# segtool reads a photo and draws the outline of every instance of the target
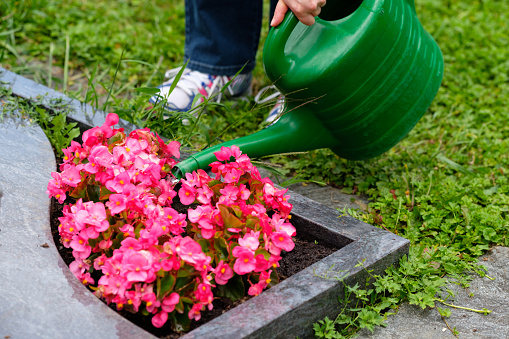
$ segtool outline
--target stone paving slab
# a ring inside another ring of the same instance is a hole
[[[451,309],[452,315],[445,319],[451,328],[455,327],[459,334],[459,338],[472,339],[478,338],[495,339],[509,338],[509,248],[497,246],[479,258],[481,264],[487,267],[489,276],[496,279],[493,281],[487,278],[475,277],[468,289],[464,289],[455,284],[451,284],[447,287],[455,293],[455,297],[448,300],[450,304],[476,309],[486,308],[492,311],[489,315],[485,315],[461,309]],[[399,339],[413,338],[418,339],[449,339],[456,338],[447,327],[436,309],[429,309],[423,310],[419,307],[405,303],[400,308],[398,314],[389,317],[387,328],[380,327],[376,328],[373,334],[366,330],[359,332],[359,338],[374,339],[384,339],[388,338]],[[436,304],[443,308],[450,308],[444,305]],[[474,293],[471,298],[469,293]]]
[[[49,214],[50,202],[45,191],[51,173],[56,167],[52,149],[43,131],[37,126],[24,126],[23,121],[7,118],[0,126],[0,338],[75,338],[152,338],[153,336],[124,319],[94,296],[75,278],[61,258],[54,244],[50,229]]]

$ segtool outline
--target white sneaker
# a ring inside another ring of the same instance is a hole
[[[165,78],[170,78],[159,87],[160,92],[149,99],[149,102],[155,105],[161,101],[165,101],[165,109],[169,111],[180,112],[188,112],[195,106],[203,102],[203,97],[193,105],[193,101],[197,94],[201,94],[205,97],[208,98],[215,93],[219,93],[215,99],[218,103],[222,98],[221,90],[230,80],[234,79],[227,88],[226,95],[230,97],[239,96],[249,92],[252,78],[252,73],[240,74],[236,76],[216,76],[191,70],[186,68],[172,92],[169,92],[173,82],[181,68],[177,68],[166,71]]]
[[[261,89],[255,97],[254,100],[257,104],[263,104],[272,101],[276,100],[275,104],[270,111],[265,121],[271,125],[279,120],[283,112],[284,108],[284,96],[278,91],[274,85],[270,85],[272,86],[267,86]],[[265,92],[270,89],[276,90],[274,93],[262,99],[261,98]]]

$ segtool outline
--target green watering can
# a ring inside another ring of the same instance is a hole
[[[205,169],[212,162],[216,160],[213,154],[223,146],[237,145],[242,152],[252,157],[325,148],[329,148],[342,158],[357,160],[372,158],[392,148],[414,127],[430,105],[440,86],[443,74],[443,58],[439,47],[430,35],[424,30],[417,17],[413,0],[331,0],[323,9],[313,26],[305,26],[289,11],[281,24],[270,31],[264,46],[263,60],[266,73],[285,97],[284,115],[274,124],[254,134],[214,146],[196,154],[178,164],[177,177],[200,168]]]

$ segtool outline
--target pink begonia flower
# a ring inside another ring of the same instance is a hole
[[[130,282],[140,282],[147,281],[151,270],[152,270],[153,258],[150,252],[145,250],[135,251],[134,250],[124,259],[124,263],[123,267],[129,272],[126,275],[127,280]]]
[[[244,229],[238,228],[228,228],[227,230],[232,233],[238,233],[242,231]]]
[[[71,242],[71,247],[72,249],[77,251],[82,252],[86,250],[86,247],[89,247],[88,240],[88,238],[85,238],[80,235],[74,235]]]
[[[229,183],[237,183],[240,177],[244,174],[242,170],[233,169],[224,175],[224,182]]]
[[[92,149],[92,150],[89,157],[93,157],[98,164],[104,167],[107,167],[111,165],[113,160],[113,156],[110,152],[107,146],[97,146]]]
[[[91,284],[93,285],[95,282],[95,281],[91,276],[89,272],[85,273],[79,277],[79,279],[82,283],[82,284],[86,285]]]
[[[221,260],[214,271],[215,275],[214,279],[217,284],[221,285],[225,285],[228,281],[230,279],[233,277],[233,271],[229,265],[225,263]]]
[[[115,163],[122,166],[128,167],[130,164],[130,156],[124,147],[119,146],[115,146],[112,151],[113,157],[113,163]]]
[[[239,195],[242,200],[248,200],[251,195],[251,191],[243,184],[240,184],[239,187]]]
[[[214,226],[216,223],[215,217],[219,215],[219,211],[214,209],[209,205],[199,205],[195,210],[189,209],[188,212],[188,216],[190,221],[194,223],[198,223],[198,225],[201,229],[202,235],[205,239],[210,239],[215,234],[215,230]]]
[[[242,153],[239,147],[234,145],[233,145],[230,147],[232,156],[236,159],[238,159],[241,155]]]
[[[120,250],[123,251],[132,250],[136,251],[136,252],[141,250],[144,249],[144,248],[141,242],[137,239],[133,237],[126,237],[121,243],[121,245]]]
[[[180,142],[176,141],[171,141],[167,144],[165,144],[157,135],[157,137],[160,142],[160,144],[164,153],[174,157],[176,158],[180,158],[180,146],[181,146]]]
[[[202,305],[203,304],[197,303],[193,305],[188,314],[189,319],[192,320],[194,319],[196,321],[200,320],[201,316]]]
[[[95,127],[93,128],[85,131],[82,135],[83,144],[88,146],[92,146],[98,142],[98,140],[102,139],[102,132],[99,127]]]
[[[128,153],[130,157],[133,157],[139,154],[143,151],[148,147],[148,142],[145,140],[139,140],[132,138],[127,138],[126,141],[124,148],[127,153]]]
[[[255,257],[256,261],[256,266],[254,270],[256,272],[261,272],[266,270],[271,267],[271,265],[268,260],[267,261],[263,255],[264,254],[259,254]]]
[[[234,203],[237,200],[239,191],[239,187],[232,185],[228,185],[218,191],[222,194],[219,198],[218,204],[223,204],[230,205]]]
[[[236,156],[236,161],[239,166],[245,170],[252,172],[256,170],[257,171],[256,167],[251,163],[250,158],[245,154],[243,154],[237,157]],[[253,173],[252,174],[253,178],[258,179]]]
[[[167,322],[168,318],[168,313],[164,311],[160,311],[153,316],[151,321],[154,327],[159,328],[160,328]]]
[[[285,219],[281,218],[281,216],[277,214],[274,214],[271,220],[271,224],[274,226],[275,230],[279,232],[279,231],[287,233],[291,237],[296,235],[296,230],[294,226],[291,223],[285,222]]]
[[[94,259],[94,261],[93,266],[95,270],[102,270],[102,266],[104,265],[107,258],[105,254],[103,254],[98,257]]]
[[[204,186],[197,189],[197,197],[196,199],[202,204],[209,204],[211,203],[211,199],[214,195],[213,191],[207,186]]]
[[[248,248],[252,251],[256,251],[258,249],[259,245],[259,241],[260,231],[256,232],[255,232],[251,230],[250,233],[246,233],[243,238],[239,239],[238,241],[241,246]]]
[[[158,196],[157,200],[161,206],[172,204],[172,200],[177,194],[176,190],[174,192],[173,186],[169,180],[162,179],[161,181],[160,179],[158,186],[161,190],[161,194]]]
[[[128,224],[124,224],[123,226],[119,228],[120,231],[124,233],[124,237],[134,237],[135,235],[134,231],[134,227],[132,225]]]
[[[117,295],[124,295],[125,292],[127,288],[126,284],[126,280],[125,277],[118,275],[114,275],[109,277],[108,282],[108,289],[110,293]]]
[[[125,296],[127,299],[127,304],[132,306],[135,312],[138,312],[139,308],[139,307],[141,304],[141,295],[137,290],[133,291],[134,290],[129,290],[125,292]],[[135,284],[138,285],[140,284]]]
[[[260,274],[259,281],[257,284],[252,285],[249,289],[248,294],[252,296],[256,296],[260,294],[267,286],[271,281],[270,276],[270,275],[272,271],[270,270],[267,272],[263,272]]]
[[[256,260],[254,257],[254,253],[250,250],[246,248],[241,246],[236,246],[232,252],[233,256],[237,258],[234,264],[233,270],[239,275],[243,275],[253,271],[256,267]]]
[[[209,274],[207,273],[212,270],[212,268],[210,264],[212,260],[212,258],[211,257],[206,255],[202,252],[203,253],[195,257],[197,262],[193,265],[196,270],[203,272],[205,272],[205,276]]]
[[[101,240],[98,245],[100,249],[105,250],[109,249],[112,245],[113,243],[111,239],[107,239],[105,240]]]
[[[195,188],[188,185],[184,182],[183,182],[182,186],[180,189],[178,194],[180,199],[181,203],[185,205],[189,205],[193,203],[195,201],[196,197],[196,190]]]
[[[211,304],[214,298],[211,290],[211,286],[207,284],[203,283],[200,283],[195,291],[195,295],[196,299],[204,305],[206,305]]]
[[[248,295],[252,296],[256,296],[263,292],[263,287],[258,284],[254,284],[252,285],[251,285],[248,291]]]
[[[61,189],[59,185],[52,179],[51,179],[47,187],[46,194],[50,197],[55,197],[61,205],[65,200],[66,198],[65,190]]]
[[[77,187],[77,186],[81,181],[81,175],[79,170],[74,166],[68,166],[61,174],[62,183],[63,183],[72,187]]]
[[[108,113],[110,114],[107,114],[104,125],[108,126],[109,127],[119,123],[119,118],[117,114],[113,113]]]
[[[271,234],[271,239],[275,246],[276,246],[282,249],[282,250],[289,251],[293,250],[293,249],[295,245],[290,236],[285,232],[275,232]]]
[[[146,302],[146,307],[147,311],[151,313],[155,313],[161,304],[159,300],[157,300],[155,293],[151,292],[150,293],[146,293],[143,295],[141,299]]]
[[[74,153],[76,150],[76,149],[81,147],[81,145],[75,141],[73,140],[72,139],[71,144],[68,148],[64,149],[62,149],[63,154],[64,152],[64,156],[63,158],[64,164],[66,164],[73,161],[75,157]]]
[[[162,261],[161,259],[160,265],[161,263],[161,268],[165,271],[178,270],[180,267],[180,262],[177,258],[176,256],[168,257],[163,256],[165,255],[161,255]]]
[[[88,241],[85,243],[85,241],[81,238],[76,240],[74,237],[78,237],[76,236],[75,235],[71,241],[71,245],[70,247],[72,248],[73,241],[75,241],[75,246],[77,249],[73,248],[72,255],[77,259],[87,259],[88,257],[91,253],[92,248],[88,245]],[[87,244],[83,246],[82,245],[84,244]]]
[[[195,241],[189,237],[185,237],[180,240],[176,246],[176,250],[180,257],[185,261],[191,264],[196,264],[198,259],[199,261],[204,254],[200,245]]]
[[[194,187],[200,186],[199,173],[198,175],[197,171],[194,171],[190,173],[186,173],[185,176],[186,177],[185,181],[189,186]]]
[[[112,194],[109,196],[109,200],[110,201],[106,202],[106,206],[110,209],[111,214],[114,215],[119,213],[126,209],[127,206],[126,201],[126,197],[122,194]]]
[[[106,182],[106,188],[112,192],[121,193],[123,192],[125,187],[129,186],[133,186],[130,181],[130,177],[128,172],[126,171],[119,174],[113,178],[113,179]]]
[[[189,221],[193,222],[194,223],[199,222],[203,220],[210,221],[210,217],[214,210],[211,206],[207,205],[206,206],[198,205],[195,210],[191,209],[188,209],[188,213]]]
[[[69,268],[74,275],[79,278],[84,272],[90,268],[90,265],[87,265],[84,261],[80,259],[76,259],[76,260],[72,262],[69,266]]]
[[[164,298],[161,303],[161,309],[166,312],[170,313],[171,312],[175,309],[175,306],[179,303],[180,297],[178,293],[174,292]]]
[[[221,147],[220,151],[214,152],[214,154],[219,161],[228,161],[232,155],[232,150],[229,148],[224,146],[222,147]]]

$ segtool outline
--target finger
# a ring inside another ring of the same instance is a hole
[[[299,16],[296,15],[299,21],[308,26],[310,26],[314,24],[315,22],[315,16],[317,16],[320,12],[319,10],[317,15],[316,13],[316,15],[307,13],[307,14]]]
[[[278,26],[283,20],[285,15],[288,10],[288,6],[281,0],[279,0],[276,6],[273,18],[270,25],[274,27]]]

